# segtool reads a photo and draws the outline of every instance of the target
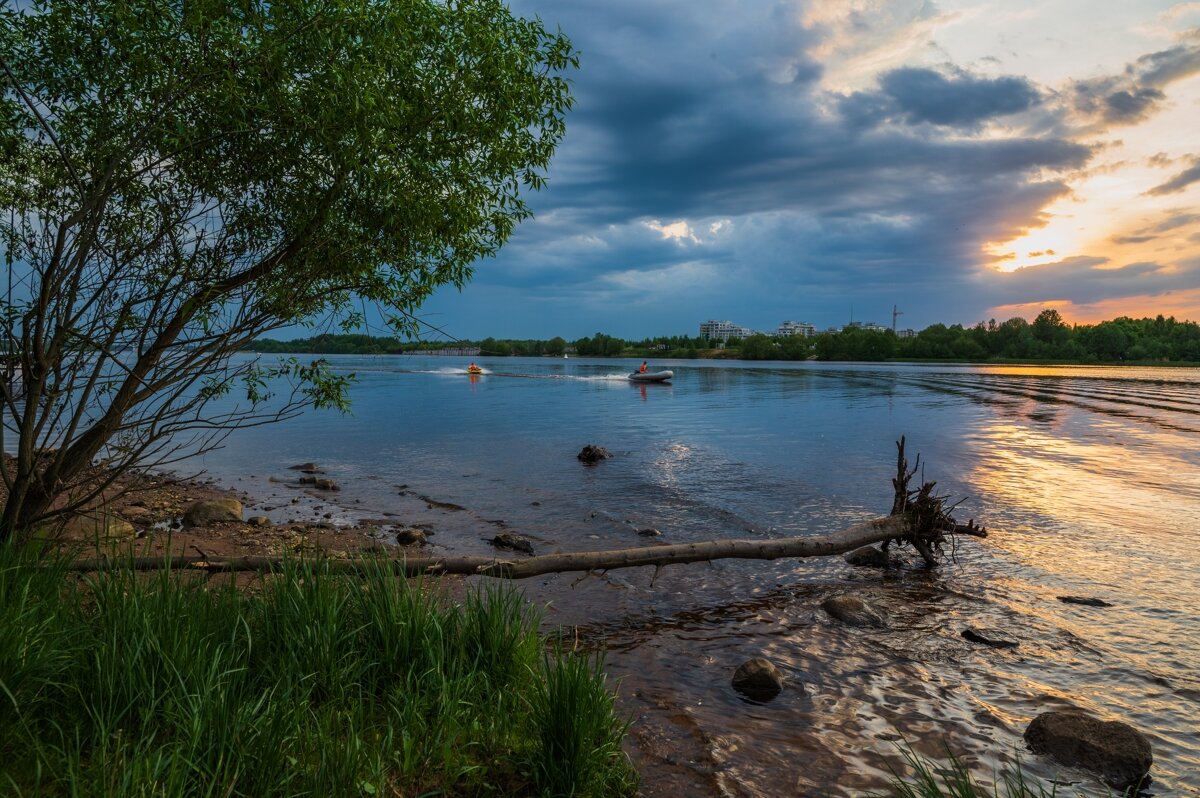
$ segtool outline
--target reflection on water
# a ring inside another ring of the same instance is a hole
[[[313,412],[275,429],[245,431],[205,462],[220,478],[266,496],[289,491],[266,481],[294,461],[317,460],[344,484],[338,500],[347,516],[386,512],[436,529],[434,551],[490,553],[482,539],[502,525],[532,537],[539,552],[609,548],[734,537],[761,538],[831,531],[889,509],[895,438],[906,434],[942,491],[970,498],[960,512],[983,520],[994,533],[985,543],[962,543],[956,561],[932,574],[912,568],[883,576],[832,561],[715,563],[533,580],[522,588],[546,609],[546,627],[575,627],[582,645],[607,646],[609,668],[621,678],[622,705],[636,720],[629,749],[647,775],[647,795],[848,795],[881,788],[900,759],[894,745],[902,736],[924,753],[940,755],[944,740],[989,774],[1017,756],[1035,773],[1051,777],[1056,768],[1024,751],[1020,736],[1033,714],[1071,706],[1132,723],[1150,736],[1155,751],[1155,794],[1180,796],[1200,790],[1200,760],[1194,735],[1200,710],[1200,553],[1200,372],[1180,369],[1151,369],[709,363],[695,360],[661,363],[677,374],[671,385],[631,385],[626,363],[498,358],[478,377],[445,359],[335,358],[336,367],[359,374],[353,418]],[[765,706],[744,703],[728,686],[735,666],[752,656],[768,656],[789,674],[789,687]],[[889,614],[890,631],[853,629],[833,623],[820,609],[821,600],[843,591],[859,593]],[[1000,629],[1021,642],[1013,651],[981,650],[958,635],[967,624]],[[573,458],[585,442],[606,446],[616,456],[591,469]],[[1096,595],[1115,604],[1104,609],[1062,604],[1056,595]]]

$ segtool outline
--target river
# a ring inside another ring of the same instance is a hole
[[[889,511],[896,439],[903,435],[941,491],[963,501],[957,515],[982,521],[992,535],[959,544],[955,559],[932,573],[914,564],[889,573],[847,566],[840,558],[783,562],[724,562],[544,578],[520,584],[529,599],[545,607],[546,629],[562,629],[573,645],[605,648],[624,712],[634,721],[628,748],[646,778],[646,795],[858,795],[886,785],[902,738],[923,754],[941,755],[947,744],[989,777],[1017,756],[1032,774],[1052,777],[1059,769],[1024,750],[1021,733],[1037,712],[1073,707],[1132,724],[1151,738],[1156,796],[1200,793],[1200,372],[1196,369],[661,361],[650,365],[676,371],[670,385],[635,385],[622,378],[631,361],[534,358],[480,359],[488,374],[468,378],[458,358],[330,357],[336,371],[356,374],[352,415],[313,410],[280,425],[240,431],[199,462],[218,482],[248,491],[278,520],[298,512],[333,512],[335,522],[385,514],[432,529],[431,552],[489,554],[487,539],[503,528],[530,536],[538,553],[734,538],[767,538],[829,532]],[[768,705],[746,704],[729,686],[737,664],[764,655],[784,669],[789,687]],[[318,508],[289,502],[288,464],[315,460],[344,487]],[[823,614],[821,600],[846,591],[864,596],[889,615],[889,630],[847,628]],[[1002,630],[1021,643],[1015,650],[989,650],[959,636],[966,624]],[[586,468],[574,456],[587,442],[609,448],[615,457]],[[1055,600],[1065,594],[1101,597],[1113,607],[1080,607]],[[1061,777],[1092,789],[1084,774],[1063,772]],[[645,526],[662,531],[656,539],[637,534]]]

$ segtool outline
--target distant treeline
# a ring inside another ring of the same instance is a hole
[[[666,336],[630,341],[599,333],[570,342],[559,336],[547,340],[486,338],[478,341],[462,340],[452,341],[407,341],[392,337],[379,337],[357,334],[324,334],[313,337],[289,340],[259,339],[246,345],[246,350],[269,353],[360,354],[399,354],[452,349],[478,348],[481,356],[561,356],[568,353],[581,356],[616,357],[654,356],[677,358],[694,358],[713,347],[713,343],[700,337]]]
[[[351,354],[387,354],[400,353],[406,344],[399,339],[358,334],[322,334],[314,337],[287,340],[259,339],[245,345],[244,349],[257,352],[276,353]]]
[[[934,324],[912,338],[898,338],[890,332],[872,332],[854,328],[812,339],[816,356],[821,360],[949,359],[979,361],[992,360],[1044,360],[1086,363],[1135,361],[1200,362],[1200,324],[1163,317],[1137,319],[1122,317],[1092,325],[1068,325],[1056,310],[1044,310],[1031,324],[1021,317],[999,323],[992,321],[971,326]]]
[[[934,324],[912,337],[902,338],[890,332],[853,327],[812,337],[755,335],[717,348],[707,339],[685,336],[663,336],[633,341],[598,333],[570,342],[559,336],[548,340],[485,339],[478,341],[413,341],[364,335],[326,335],[286,341],[257,340],[245,348],[261,352],[340,354],[398,354],[454,348],[479,348],[481,356],[559,356],[569,353],[581,356],[665,358],[723,357],[750,360],[850,360],[859,361],[908,360],[1040,360],[1078,362],[1200,362],[1200,324],[1163,317],[1135,319],[1126,316],[1092,325],[1068,325],[1054,309],[1044,311],[1031,323],[1019,317],[998,323],[994,320],[971,326]]]

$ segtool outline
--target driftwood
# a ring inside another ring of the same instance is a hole
[[[966,524],[957,523],[952,514],[957,505],[945,506],[946,497],[933,494],[937,482],[925,481],[918,490],[909,489],[909,483],[920,467],[919,454],[913,467],[909,468],[905,453],[905,436],[897,440],[897,475],[892,480],[895,495],[890,517],[905,516],[912,521],[910,531],[883,542],[884,551],[892,543],[912,545],[930,567],[935,566],[947,540],[946,534],[959,534],[986,538],[986,530],[980,526],[976,526],[973,519]]]
[[[409,575],[426,574],[484,575],[510,579],[522,579],[551,573],[600,571],[639,566],[659,566],[734,558],[769,560],[790,557],[813,557],[840,554],[858,547],[891,539],[908,534],[909,520],[901,516],[888,516],[853,526],[830,535],[769,540],[727,540],[600,551],[550,554],[515,560],[476,556],[383,558],[375,560],[327,560],[321,566],[337,573],[350,573],[368,568],[375,562]],[[125,569],[152,570],[170,567],[202,570],[211,572],[279,570],[284,561],[281,557],[249,556],[223,559],[196,557],[145,557],[107,558],[72,562],[70,571],[95,571]]]
[[[322,560],[320,567],[332,573],[358,573],[378,566],[408,575],[431,574],[481,575],[509,579],[523,579],[552,573],[605,571],[622,568],[682,564],[723,559],[751,559],[766,560],[831,556],[876,543],[914,546],[929,565],[935,565],[948,533],[985,537],[986,531],[972,523],[956,524],[942,498],[932,493],[935,482],[925,482],[919,490],[910,491],[907,484],[917,469],[909,470],[904,455],[904,438],[898,445],[898,475],[894,482],[896,497],[891,515],[867,521],[827,535],[760,540],[723,540],[586,552],[558,553],[513,560],[476,556],[371,558]],[[227,558],[201,557],[118,557],[75,561],[68,570],[89,572],[115,570],[155,570],[170,568],[218,573],[243,571],[266,572],[281,570],[286,560],[280,557],[251,556]]]

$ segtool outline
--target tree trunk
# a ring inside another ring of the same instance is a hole
[[[914,521],[910,515],[896,515],[875,519],[826,535],[765,540],[724,540],[589,552],[557,553],[516,560],[477,556],[381,558],[377,559],[323,560],[320,567],[335,573],[355,573],[378,565],[407,575],[430,574],[482,575],[508,579],[522,579],[553,573],[602,571],[639,566],[661,566],[724,559],[760,559],[802,558],[837,555],[859,547],[915,535]],[[280,557],[251,556],[231,558],[171,557],[118,557],[74,562],[68,568],[73,571],[148,570],[171,568],[217,572],[251,571],[264,572],[280,570],[285,559]],[[978,537],[986,535],[982,530],[962,528],[958,532]]]

